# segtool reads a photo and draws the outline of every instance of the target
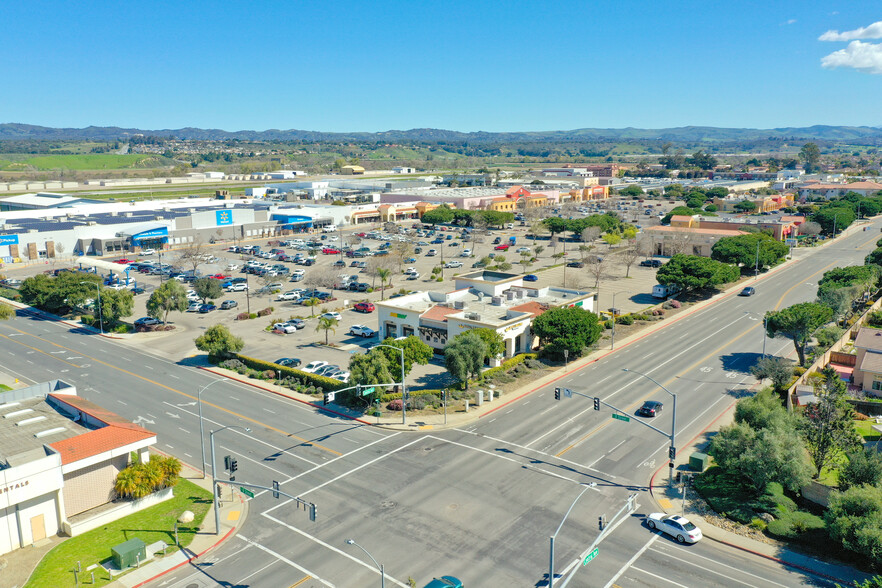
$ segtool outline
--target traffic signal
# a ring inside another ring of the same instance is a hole
[[[230,455],[226,455],[224,458],[224,464],[225,470],[230,470],[231,459],[232,459]]]
[[[316,505],[311,503],[309,506],[309,515],[310,521],[316,521],[317,511]]]
[[[676,456],[676,449],[674,446],[670,446],[669,449],[668,456],[669,454],[669,459],[673,460]]]
[[[594,406],[594,410],[599,411],[600,409],[600,401],[599,397],[594,397],[593,400]]]
[[[230,473],[233,473],[237,471],[238,467],[237,459],[235,458],[231,458],[229,464],[229,469]]]
[[[325,405],[329,404],[329,396],[326,392],[323,396],[323,405]]]
[[[277,500],[280,496],[279,491],[279,482],[274,480],[273,483],[273,498],[277,498]]]
[[[561,389],[559,388],[555,388],[554,391],[554,396],[555,400],[559,401],[561,398]]]

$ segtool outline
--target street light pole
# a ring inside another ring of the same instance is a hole
[[[252,429],[235,425],[227,425],[216,431],[212,430],[209,434],[210,440],[211,469],[212,473],[212,487],[214,511],[216,528],[215,533],[217,536],[220,532],[220,518],[218,500],[218,487],[216,474],[215,457],[215,447],[213,435],[226,429],[233,428],[241,429],[247,433]]]
[[[612,299],[612,308],[611,312],[612,316],[611,346],[611,350],[614,350],[615,336],[616,312],[615,302],[615,298],[618,292],[614,292]]]
[[[402,418],[403,416],[402,424],[406,426],[406,406],[407,400],[405,384],[405,372],[404,349],[390,345],[382,344],[378,344],[368,349],[372,349],[382,347],[386,347],[394,349],[400,352],[401,356],[401,378],[402,400]]]
[[[554,580],[554,544],[556,537],[570,513],[578,501],[585,492],[590,489],[596,487],[596,481],[584,486],[582,491],[574,500],[570,507],[564,516],[557,530],[550,537],[549,572],[547,586],[551,588]]]
[[[204,434],[203,415],[201,397],[202,393],[210,386],[219,382],[227,381],[227,378],[221,378],[221,379],[210,382],[197,391],[197,399],[199,416],[200,432],[200,438],[202,461],[202,479],[204,479],[206,474],[205,469],[205,453]]]
[[[373,556],[363,547],[352,539],[348,539],[344,542],[350,545],[354,545],[361,549],[374,563],[380,572],[381,576],[381,588],[385,588],[385,575],[384,568],[383,564],[379,564]]]
[[[758,277],[759,257],[760,246],[760,242],[758,239],[757,244],[756,250],[755,267],[755,279],[759,278]]]
[[[101,302],[100,291],[100,284],[93,282],[81,281],[80,284],[91,284],[95,286],[97,291],[97,297],[99,320],[99,326],[101,335],[105,334],[103,333],[103,315]]]
[[[673,400],[672,422],[670,438],[669,459],[669,486],[673,487],[673,468],[676,449],[675,441],[676,423],[676,404],[677,396],[660,383],[648,375],[644,373],[626,368],[623,368],[623,371],[636,374],[649,380],[672,396]]]

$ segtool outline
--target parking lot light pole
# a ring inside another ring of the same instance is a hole
[[[638,371],[626,368],[623,368],[623,371],[636,374],[649,380],[672,396],[673,400],[672,422],[670,438],[669,459],[669,486],[673,488],[673,466],[676,449],[675,441],[676,409],[676,404],[677,396],[660,383],[648,375]]]
[[[400,352],[401,356],[401,379],[402,401],[402,418],[403,416],[402,424],[406,426],[406,406],[407,400],[405,384],[405,372],[404,349],[390,345],[382,344],[378,344],[369,348],[369,350],[381,347],[388,347]]]
[[[615,336],[615,332],[616,316],[617,312],[615,304],[615,297],[620,292],[614,292],[612,298],[612,308],[611,312],[612,316],[611,344],[611,350],[614,350]]]
[[[354,545],[362,550],[373,562],[377,568],[380,572],[381,576],[381,588],[385,588],[385,575],[384,568],[383,564],[378,563],[376,560],[367,550],[352,539],[348,539],[344,542],[349,545]]]
[[[220,532],[220,518],[218,500],[218,492],[217,475],[215,461],[215,453],[214,434],[230,428],[240,429],[247,433],[251,432],[250,428],[233,425],[228,425],[221,428],[216,431],[212,430],[209,434],[210,440],[210,446],[212,481],[212,489],[216,529],[214,534],[218,535]]]
[[[210,382],[197,391],[197,396],[198,410],[199,414],[200,434],[200,438],[202,461],[202,479],[204,479],[206,474],[205,469],[205,452],[204,435],[203,416],[201,396],[204,391],[213,384],[229,380],[226,377]]]
[[[103,316],[101,303],[100,290],[100,286],[98,283],[94,282],[81,281],[80,284],[91,284],[95,286],[97,291],[97,299],[99,319],[99,327],[101,335],[105,334],[104,333],[103,328]]]

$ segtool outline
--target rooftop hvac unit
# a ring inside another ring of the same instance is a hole
[[[516,292],[517,298],[519,299],[523,299],[525,294],[524,290],[520,289],[519,288]]]
[[[479,321],[481,318],[480,314],[474,313],[469,313],[471,314],[466,314],[465,317],[468,321],[469,320]]]
[[[466,308],[466,302],[461,300],[456,300],[458,301],[454,301],[454,308],[457,309],[461,310]]]
[[[511,290],[508,290],[504,293],[506,294],[506,298],[509,302],[510,301],[514,300],[515,296],[515,292]]]
[[[528,291],[528,296],[531,297],[539,297],[539,292],[537,289],[533,289]]]
[[[492,305],[497,306],[501,306],[502,304],[502,300],[503,300],[501,296],[493,296],[491,300]]]

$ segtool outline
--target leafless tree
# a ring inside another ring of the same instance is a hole
[[[398,273],[402,273],[404,261],[408,258],[413,257],[414,253],[414,248],[411,243],[404,241],[399,241],[392,246],[391,253],[391,257],[398,263]]]
[[[589,275],[594,278],[594,287],[595,289],[599,288],[600,282],[610,276],[609,271],[609,264],[608,257],[597,255],[595,255],[586,261],[586,270]]]
[[[587,263],[590,251],[595,247],[592,245],[587,245],[583,243],[579,245],[578,249],[581,259],[583,263]]]
[[[581,234],[581,240],[585,243],[589,244],[593,243],[596,239],[600,237],[601,233],[601,228],[596,226],[589,226],[584,229]]]
[[[692,239],[690,235],[685,233],[673,233],[670,237],[664,241],[666,253],[671,256],[684,253],[692,253],[688,249],[692,243]]]
[[[822,229],[820,224],[812,221],[808,221],[801,224],[798,228],[799,234],[810,236],[819,235]]]
[[[376,280],[379,277],[378,270],[385,269],[392,270],[395,264],[394,260],[384,256],[379,257],[372,257],[366,261],[366,265],[364,273],[372,279],[372,288],[375,288]]]
[[[206,246],[200,239],[179,250],[178,255],[178,262],[191,269],[194,274],[195,274],[199,266],[205,264],[205,260]]]
[[[629,240],[627,246],[619,250],[616,254],[619,260],[626,268],[626,273],[625,278],[629,277],[630,267],[643,255],[635,240]]]

